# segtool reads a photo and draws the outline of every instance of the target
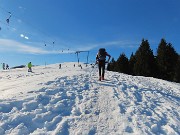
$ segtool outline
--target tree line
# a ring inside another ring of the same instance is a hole
[[[129,74],[131,75],[140,76],[153,77],[165,80],[172,81],[180,83],[180,56],[175,50],[171,43],[167,43],[165,39],[161,39],[157,49],[157,53],[156,57],[153,53],[153,51],[150,47],[148,40],[143,39],[142,42],[139,47],[135,53],[135,54],[132,53],[129,60],[127,57],[124,53],[121,53],[118,59],[116,61],[113,57],[111,61],[108,65],[107,70],[112,71]]]

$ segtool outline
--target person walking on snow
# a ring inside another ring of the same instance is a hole
[[[6,69],[9,69],[9,65],[7,63],[6,65]]]
[[[105,63],[109,62],[109,61],[111,57],[106,51],[105,48],[100,48],[99,51],[96,56],[96,63],[98,64],[99,70],[99,78],[100,82],[102,80],[104,80],[105,68]],[[109,57],[107,61],[106,60],[106,56],[108,56]]]
[[[28,64],[28,72],[32,72],[32,63],[30,61]]]

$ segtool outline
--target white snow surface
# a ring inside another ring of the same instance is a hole
[[[82,63],[82,69],[79,67],[74,67],[74,63],[62,63],[62,67],[60,70],[58,64],[32,67],[33,73],[27,72],[27,68],[19,69],[12,69],[4,71],[0,71],[0,135],[82,135],[164,135],[180,135],[180,84],[166,81],[149,77],[133,76],[115,72],[106,71],[104,81],[98,81],[98,71],[97,67],[93,68],[89,65],[87,67]]]

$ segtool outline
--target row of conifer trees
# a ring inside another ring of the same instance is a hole
[[[113,57],[107,68],[110,71],[114,71],[122,73],[124,73],[137,76],[142,76],[153,77],[170,81],[172,81],[180,83],[180,56],[175,50],[171,43],[167,43],[165,39],[161,39],[157,49],[157,54],[155,57],[150,47],[150,45],[148,41],[143,39],[141,44],[140,45],[140,46],[135,53],[131,55],[130,59],[128,59],[124,53],[121,53],[118,59],[116,61]]]

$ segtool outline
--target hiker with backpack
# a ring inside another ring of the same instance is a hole
[[[98,64],[99,70],[99,78],[100,82],[102,80],[104,80],[105,68],[105,63],[108,63],[111,57],[106,51],[105,48],[100,48],[98,53],[96,57],[96,63]],[[106,56],[108,56],[109,57],[107,61],[106,60]]]

